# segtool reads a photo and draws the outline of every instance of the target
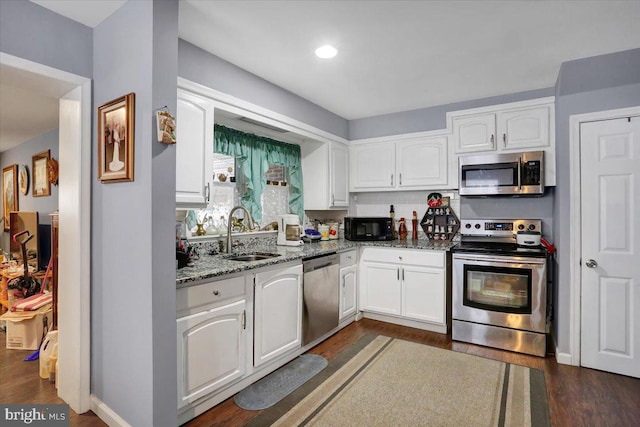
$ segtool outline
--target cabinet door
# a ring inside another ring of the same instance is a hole
[[[448,155],[447,153],[448,139],[445,135],[441,137],[426,138],[414,140],[402,141],[397,143],[397,160],[398,186],[402,188],[423,187],[441,185],[446,185],[448,180]]]
[[[487,151],[496,150],[496,144],[495,137],[496,121],[495,114],[491,113],[489,114],[483,114],[463,116],[453,118],[453,131],[456,148],[456,153]]]
[[[211,101],[182,90],[178,90],[177,104],[176,165],[176,204],[181,207],[206,207],[209,201],[210,189],[213,171],[213,149],[214,107]]]
[[[402,269],[403,291],[403,310],[402,315],[408,318],[442,324],[445,324],[445,285],[444,270],[415,266],[404,266]]]
[[[351,266],[340,268],[340,320],[348,316],[353,315],[356,311],[356,265],[349,265]]]
[[[550,110],[548,106],[541,107],[498,112],[497,117],[497,121],[499,145],[501,149],[506,150],[512,149],[517,150],[528,148],[543,148],[548,146],[550,142],[549,134]]]
[[[395,168],[395,143],[373,143],[371,144],[356,145],[349,147],[349,154],[350,190],[355,191],[363,189],[384,189],[395,188],[396,183]]]
[[[330,207],[343,207],[348,206],[349,202],[348,161],[348,148],[342,144],[331,142],[330,147]]]
[[[291,350],[301,346],[302,316],[302,265],[291,267],[256,274],[255,283],[254,334],[254,366],[258,366]]]
[[[210,393],[244,376],[247,370],[247,361],[245,332],[245,314],[246,302],[242,300],[210,310],[177,319],[177,357],[178,379],[178,408],[181,408]]]
[[[387,314],[401,315],[401,294],[400,267],[392,264],[361,262],[360,282],[361,284],[360,292],[361,302],[363,310]]]

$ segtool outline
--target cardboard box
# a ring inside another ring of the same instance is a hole
[[[6,322],[6,349],[31,350],[38,350],[43,337],[43,333],[46,324],[47,330],[50,328],[52,319],[52,310],[51,303],[35,311],[25,312],[8,312],[1,316],[0,319]]]

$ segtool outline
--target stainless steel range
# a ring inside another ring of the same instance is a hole
[[[546,350],[547,314],[547,251],[541,246],[518,246],[516,242],[517,231],[541,232],[541,220],[513,220],[475,219],[461,221],[461,242],[453,251],[452,294],[452,332],[454,340],[467,342],[544,357]]]

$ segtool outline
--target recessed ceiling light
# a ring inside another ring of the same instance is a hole
[[[330,45],[325,45],[316,49],[315,54],[319,57],[324,59],[333,58],[337,53],[337,49]]]

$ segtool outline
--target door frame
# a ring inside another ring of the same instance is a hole
[[[63,356],[59,360],[60,380],[57,394],[77,413],[83,413],[91,409],[90,386],[90,284],[91,178],[92,116],[91,112],[92,88],[91,79],[5,53],[0,52],[0,63],[19,69],[75,85],[74,89],[61,97],[61,101],[77,103],[78,109],[59,121],[59,135],[63,136],[58,142],[65,145],[59,148],[60,182],[58,206],[61,237],[65,240],[59,245],[63,249],[59,255],[59,283],[66,283],[60,290],[60,308],[57,322],[65,332],[59,343],[59,353]]]
[[[558,362],[577,366],[581,366],[581,284],[582,280],[581,273],[581,245],[582,241],[581,230],[581,163],[580,150],[581,142],[580,127],[582,123],[617,119],[640,115],[640,106],[601,111],[570,116],[570,145],[569,149],[570,161],[570,217],[569,238],[570,248],[569,252],[570,278],[570,339],[569,356],[557,354]]]

